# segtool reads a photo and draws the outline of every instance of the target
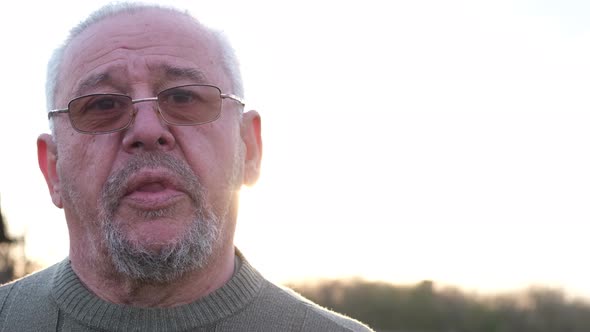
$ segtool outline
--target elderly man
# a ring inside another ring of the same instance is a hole
[[[70,237],[69,259],[0,289],[0,326],[6,331],[360,331],[369,329],[357,322],[326,310],[265,280],[234,247],[233,241],[238,204],[238,193],[242,184],[252,184],[257,180],[262,152],[260,117],[255,111],[241,112],[244,106],[239,69],[231,47],[221,34],[205,27],[188,14],[169,8],[127,4],[103,7],[72,30],[64,45],[54,53],[48,67],[47,92],[52,135],[42,134],[37,141],[39,165],[46,180],[53,203],[64,210]]]

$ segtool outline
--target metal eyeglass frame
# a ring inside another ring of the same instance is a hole
[[[50,110],[47,114],[49,120],[53,116],[57,114],[70,112],[69,107],[72,101],[82,98],[92,96],[111,95],[115,95],[129,97],[131,100],[131,105],[142,102],[153,101],[158,101],[158,96],[134,99],[127,95],[114,93],[100,93],[96,94],[92,94],[84,95],[74,98],[68,102],[68,108]],[[236,95],[222,92],[220,88],[214,85],[206,84],[189,84],[187,85],[176,86],[160,91],[158,95],[165,91],[177,88],[192,86],[203,86],[216,88],[220,93],[220,99],[230,99],[239,103],[242,107],[245,106],[245,100]],[[124,127],[106,131],[100,131],[96,132],[79,130],[72,122],[71,117],[68,116],[73,128],[80,133],[87,134],[97,135],[111,133],[126,129],[134,120],[130,120]],[[161,113],[158,107],[158,112],[164,121],[169,124],[178,126],[183,124],[177,124],[169,123]],[[194,124],[187,124],[186,126],[203,124],[208,122],[215,121],[218,117],[210,121]],[[132,113],[134,117],[137,111]]]

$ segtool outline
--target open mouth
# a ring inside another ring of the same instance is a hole
[[[133,206],[140,209],[151,210],[163,208],[175,203],[179,199],[186,194],[181,183],[174,175],[162,170],[153,170],[149,169],[140,171],[131,177],[126,186],[125,194],[123,198]]]
[[[165,190],[167,188],[166,185],[160,182],[150,182],[152,183],[148,183],[142,184],[135,189],[135,191],[142,192],[157,192]]]

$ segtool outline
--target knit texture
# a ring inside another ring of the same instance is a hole
[[[241,263],[234,275],[227,284],[207,296],[189,304],[170,308],[141,308],[115,304],[102,300],[88,291],[78,278],[67,259],[47,269],[6,285],[0,287],[0,331],[371,331],[367,327],[351,319],[319,307],[290,290],[280,288],[265,279],[238,253]]]

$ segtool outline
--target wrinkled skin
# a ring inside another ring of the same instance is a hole
[[[260,117],[254,110],[240,115],[240,105],[224,99],[221,117],[214,122],[197,126],[168,126],[157,114],[155,102],[136,103],[137,112],[131,126],[122,131],[100,135],[80,134],[72,128],[65,113],[55,117],[56,138],[44,133],[38,140],[39,165],[45,177],[54,205],[64,209],[70,237],[70,259],[75,272],[91,291],[111,302],[150,306],[172,306],[192,301],[223,285],[232,274],[234,255],[233,238],[237,213],[238,193],[242,184],[253,184],[258,176],[261,154]],[[58,107],[65,107],[70,99],[82,94],[114,92],[129,95],[133,98],[153,97],[163,89],[184,84],[205,83],[216,85],[224,92],[231,92],[231,84],[219,62],[219,48],[202,27],[185,17],[152,9],[132,14],[119,14],[93,25],[74,39],[66,51],[58,82],[56,101]],[[101,216],[107,215],[102,191],[108,178],[126,167],[134,156],[151,153],[164,154],[181,162],[193,173],[204,190],[201,202],[196,203],[179,176],[165,167],[152,166],[139,169],[122,185],[125,193],[112,212],[112,222],[117,223],[122,236],[132,244],[154,252],[180,241],[195,220],[195,205],[208,208],[216,217],[218,231],[213,250],[204,266],[163,284],[145,283],[121,274],[114,266],[105,245]],[[166,69],[171,67],[199,71],[201,75],[180,75]]]

